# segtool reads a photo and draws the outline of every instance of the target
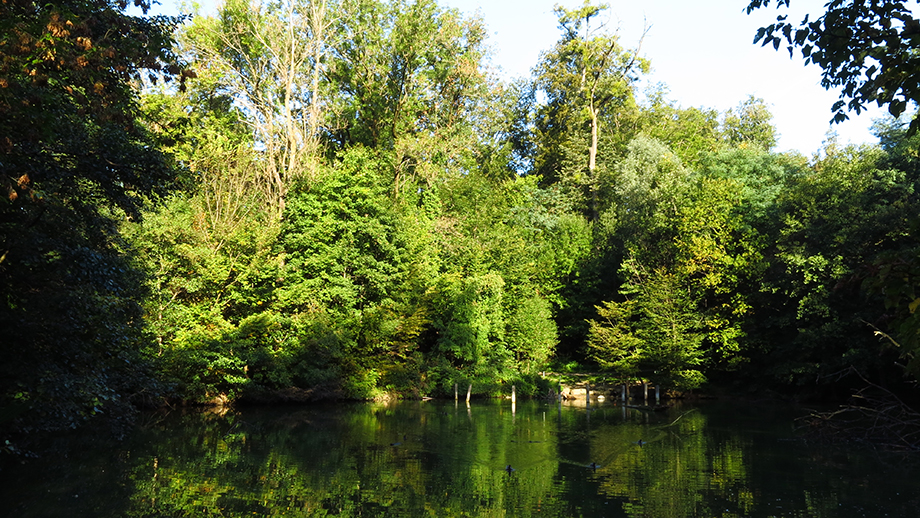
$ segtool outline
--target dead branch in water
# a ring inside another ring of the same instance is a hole
[[[799,429],[804,429],[814,437],[833,442],[855,441],[889,449],[899,450],[920,451],[920,413],[905,403],[891,391],[867,380],[855,368],[851,367],[837,374],[840,378],[853,373],[867,385],[853,394],[848,403],[840,406],[837,410],[824,412],[813,411],[810,415],[798,419],[800,425]]]

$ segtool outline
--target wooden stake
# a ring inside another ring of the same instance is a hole
[[[468,389],[468,391],[466,397],[466,402],[469,403],[470,401],[472,385],[470,382]]]
[[[512,385],[511,400],[513,404],[516,402],[516,390],[514,385]]]

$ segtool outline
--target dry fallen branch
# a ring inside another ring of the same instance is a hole
[[[838,376],[854,374],[867,385],[853,394],[848,403],[833,411],[821,412],[814,411],[809,415],[799,419],[800,429],[804,429],[813,437],[833,442],[859,442],[886,449],[920,451],[920,413],[905,403],[889,390],[867,380],[852,367],[838,374]]]

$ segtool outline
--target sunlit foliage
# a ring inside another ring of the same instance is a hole
[[[212,15],[181,20],[127,16],[119,3],[8,3],[0,7],[0,147],[5,175],[0,180],[0,284],[3,295],[2,427],[66,427],[122,403],[260,401],[443,396],[473,384],[476,395],[535,394],[548,388],[543,373],[556,362],[579,364],[610,377],[647,380],[682,391],[743,378],[774,387],[809,385],[853,364],[878,381],[918,375],[917,145],[897,120],[879,124],[882,146],[841,147],[832,139],[813,157],[774,152],[777,136],[768,105],[753,96],[727,112],[679,106],[662,85],[639,97],[634,88],[650,67],[637,42],[624,42],[603,24],[609,7],[588,2],[575,9],[556,8],[560,39],[542,55],[531,76],[503,85],[490,67],[485,22],[428,0],[287,1],[232,0]],[[812,26],[788,37],[793,46],[822,36]],[[788,25],[779,24],[760,36],[774,42]],[[902,93],[880,98],[899,112]],[[832,1],[827,15],[856,7]]]

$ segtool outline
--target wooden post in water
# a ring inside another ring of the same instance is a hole
[[[656,402],[657,404],[660,400],[660,385],[656,383],[655,388],[655,396]]]
[[[516,401],[516,390],[514,385],[512,385],[511,398],[512,403],[515,403]]]
[[[455,382],[454,387],[455,401],[458,401],[458,384],[456,383]]]
[[[645,379],[643,382],[644,398],[645,401],[648,401],[648,383]]]
[[[472,384],[470,382],[468,389],[468,391],[466,397],[466,402],[469,403],[470,401]]]
[[[621,398],[623,402],[627,402],[627,386],[625,382],[624,382],[621,387]]]
[[[586,382],[586,408],[590,408],[590,384]]]

